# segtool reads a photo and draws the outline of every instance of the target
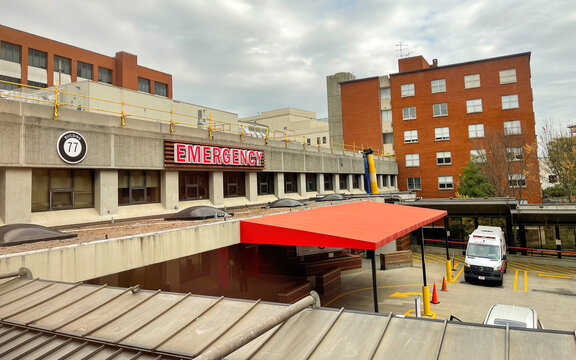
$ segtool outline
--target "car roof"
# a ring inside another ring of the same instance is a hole
[[[511,326],[534,328],[536,327],[537,317],[535,310],[531,308],[513,305],[508,305],[496,304],[491,307],[483,324],[504,325],[507,323]]]

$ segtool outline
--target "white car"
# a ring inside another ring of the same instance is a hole
[[[506,305],[496,304],[491,307],[484,321],[484,324],[495,325],[504,325],[509,324],[510,327],[519,327],[537,329],[543,329],[543,328],[538,315],[535,310],[531,308],[512,305]]]

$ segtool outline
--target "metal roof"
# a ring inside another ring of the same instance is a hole
[[[49,281],[18,277],[0,285],[0,358],[21,359],[189,359],[197,357],[201,359],[362,359],[480,359],[572,359],[576,358],[576,333],[563,331],[518,329],[438,320],[406,318],[389,315],[314,307],[315,298],[310,296],[291,306],[281,304],[144,290],[138,291],[138,287],[121,288]]]

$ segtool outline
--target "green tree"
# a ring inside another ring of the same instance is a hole
[[[557,176],[559,186],[561,186],[564,190],[568,200],[570,203],[574,194],[574,190],[576,186],[576,137],[568,136],[570,137],[560,137],[553,139],[548,143],[547,148],[548,155],[546,163],[551,173]]]
[[[477,159],[471,159],[463,170],[459,177],[458,190],[458,195],[464,197],[480,198],[487,197],[492,197],[497,195],[493,185],[490,182],[488,177],[484,171],[481,161]]]

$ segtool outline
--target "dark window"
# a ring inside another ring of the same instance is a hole
[[[28,49],[28,66],[30,66],[45,69],[47,68],[47,53],[45,52],[33,49],[29,48],[31,49]]]
[[[309,192],[313,192],[317,191],[317,175],[314,173],[307,173],[306,176],[306,191]]]
[[[147,92],[145,93],[150,93],[150,80],[148,79],[138,77],[138,91]]]
[[[77,64],[77,76],[86,79],[92,80],[93,76],[93,65],[91,64],[78,61]]]
[[[38,82],[32,81],[29,80],[27,83],[29,86],[41,88],[46,88],[47,86],[47,84]]]
[[[0,90],[10,90],[20,88],[20,84],[19,86],[21,80],[17,78],[14,78],[0,75]]]
[[[208,172],[181,171],[179,174],[179,200],[182,201],[192,200],[209,199],[209,176]]]
[[[558,182],[558,176],[556,175],[549,175],[548,177],[548,181],[550,184],[554,184]]]
[[[274,173],[264,172],[262,172],[257,174],[258,188],[258,195],[265,195],[274,194]]]
[[[347,175],[343,174],[339,174],[339,186],[340,190],[346,190],[347,188]]]
[[[43,211],[68,209],[89,208],[94,207],[94,174],[92,170],[45,169],[32,169],[32,211]]]
[[[296,193],[298,190],[298,174],[296,173],[285,173],[284,176],[284,181],[285,193]]]
[[[98,81],[103,83],[112,84],[112,70],[107,68],[99,67],[98,70]]]
[[[54,72],[60,72],[60,70],[63,74],[67,74],[70,75],[71,73],[71,61],[69,58],[61,57],[63,56],[54,55]]]
[[[334,186],[333,185],[333,178],[334,178],[333,174],[324,174],[324,190],[333,190]]]
[[[136,170],[132,171],[118,171],[118,181],[119,205],[150,203],[156,203],[160,202],[160,188],[159,171],[149,171]]]
[[[2,41],[0,45],[0,59],[3,60],[17,63],[21,63],[21,46],[19,45],[14,44]]]
[[[353,174],[352,177],[352,185],[353,189],[359,189],[360,187],[360,179],[361,175],[355,174]]]
[[[224,172],[223,175],[224,197],[236,197],[245,196],[246,192],[245,187],[245,176],[244,172]]]
[[[407,182],[408,180],[408,190],[421,190],[421,178],[419,177],[408,177]]]
[[[161,96],[167,97],[168,95],[168,88],[167,84],[155,81],[154,84],[154,94]]]

